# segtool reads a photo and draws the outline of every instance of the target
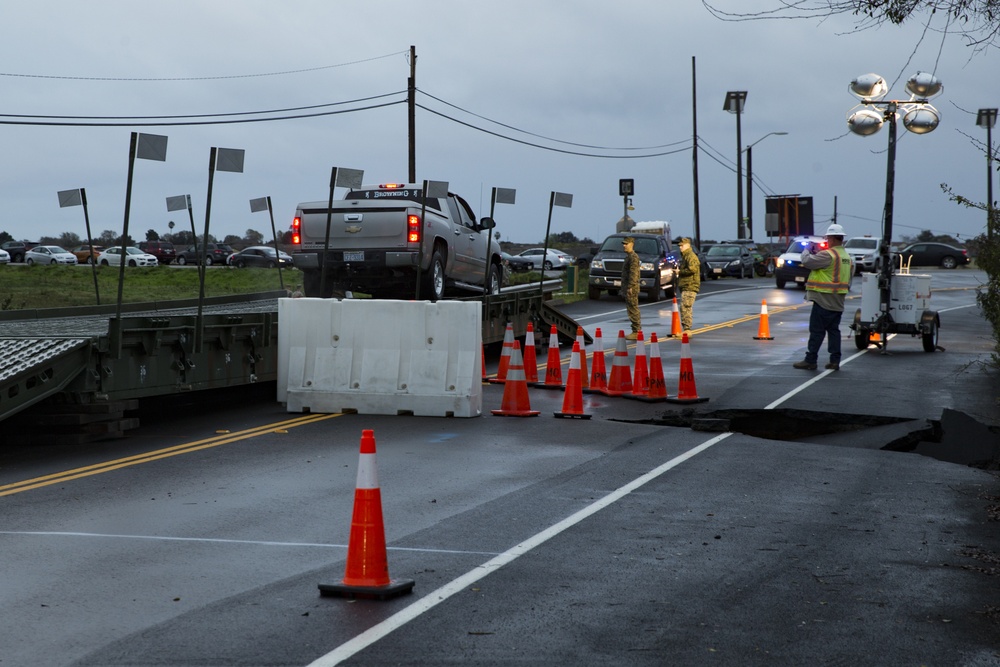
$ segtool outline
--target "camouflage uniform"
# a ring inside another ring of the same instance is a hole
[[[640,286],[640,259],[633,249],[630,247],[625,249],[626,255],[622,268],[621,290],[626,302],[628,316],[631,323],[631,333],[636,334],[641,328],[641,317],[638,305],[638,298]],[[632,239],[626,238],[625,243]]]
[[[678,287],[681,291],[680,300],[680,317],[683,331],[689,331],[693,325],[693,307],[697,294],[700,290],[700,261],[695,252],[690,248],[690,238],[684,238],[679,242],[683,248],[679,270]]]

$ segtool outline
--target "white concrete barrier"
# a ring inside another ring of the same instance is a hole
[[[387,414],[468,417],[480,416],[482,409],[481,304],[474,302],[437,302],[355,299],[346,300],[299,298],[279,300],[278,401],[286,404],[288,412]]]

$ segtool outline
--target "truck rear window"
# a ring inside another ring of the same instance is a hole
[[[345,195],[344,199],[349,200],[399,200],[401,199],[411,201],[419,205],[423,204],[422,189],[367,190],[352,190]],[[426,208],[441,211],[441,206],[438,198],[426,198]]]

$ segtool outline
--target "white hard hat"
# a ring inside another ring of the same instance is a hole
[[[825,236],[847,236],[842,226],[835,223],[830,225],[826,231]]]

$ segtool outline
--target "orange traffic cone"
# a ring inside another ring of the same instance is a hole
[[[576,342],[579,344],[580,356],[581,384],[583,388],[587,388],[589,385],[588,371],[586,357],[586,345],[582,326],[577,325]]]
[[[676,403],[695,403],[708,401],[708,398],[698,398],[692,363],[689,350],[689,335],[685,332],[682,339],[678,395],[675,397],[669,397],[665,399],[667,402]]]
[[[498,371],[496,377],[490,378],[489,382],[494,383],[503,383],[505,382],[510,359],[510,354],[514,340],[512,323],[508,322],[505,331],[501,356],[500,358]]]
[[[524,417],[538,416],[540,412],[531,410],[523,364],[518,341],[514,341],[514,345],[508,370],[508,376],[505,384],[501,408],[490,412],[494,415]]]
[[[631,373],[629,365],[626,341],[624,331],[620,329],[613,360],[612,368],[608,384],[603,393],[610,396],[619,396],[631,392],[632,386]]]
[[[766,300],[762,300],[758,333],[754,338],[756,340],[774,340],[769,331],[768,314]]]
[[[388,572],[385,535],[375,457],[376,448],[373,430],[364,429],[361,437],[359,462],[352,520],[345,575],[340,584],[318,584],[321,595],[386,599],[412,591],[414,580],[392,580]]]
[[[632,388],[631,397],[643,396],[648,393],[648,372],[645,348],[645,343],[642,331],[640,330],[637,335],[632,384]]]
[[[556,325],[551,326],[548,348],[546,373],[544,382],[535,383],[533,386],[549,389],[563,389],[563,382],[559,350],[558,333]]]
[[[640,400],[648,402],[655,402],[664,401],[667,397],[664,375],[663,376],[662,363],[657,336],[655,332],[651,334],[649,354],[649,386],[647,394],[643,396],[635,396]]]
[[[525,337],[525,344],[523,357],[526,381],[529,383],[534,383],[538,381],[538,375],[536,351],[533,324],[528,321]]]
[[[585,389],[585,393],[603,393],[607,386],[607,376],[605,364],[605,354],[603,344],[601,328],[596,328],[594,338],[594,346],[593,359],[591,367],[592,371],[589,386]]]
[[[574,342],[567,378],[562,411],[553,413],[557,418],[569,418],[590,419],[591,415],[584,413],[582,403],[582,373],[580,361],[583,355],[579,342]]]
[[[679,312],[677,299],[675,295],[673,298],[672,314],[671,329],[671,337],[677,336],[681,336],[682,332],[682,325]]]

